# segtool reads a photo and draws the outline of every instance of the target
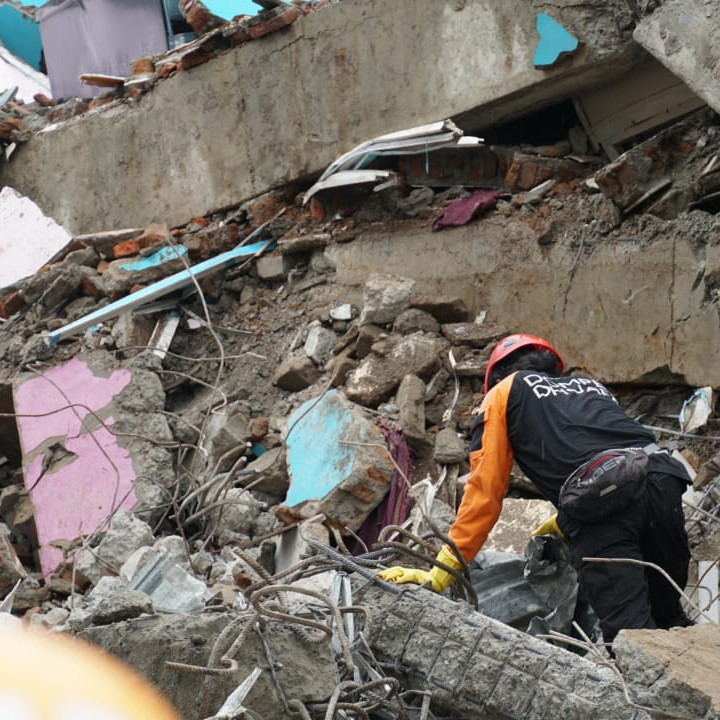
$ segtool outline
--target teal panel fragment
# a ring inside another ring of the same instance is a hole
[[[35,20],[22,13],[17,9],[8,5],[0,5],[0,42],[12,53],[36,70],[40,69],[42,45],[39,27]]]
[[[558,60],[561,55],[576,51],[580,42],[560,24],[547,14],[539,13],[536,19],[536,25],[540,38],[534,56],[533,63],[536,68],[552,66]]]
[[[287,440],[287,460],[291,481],[285,502],[289,508],[309,500],[320,500],[340,484],[352,471],[356,449],[349,445],[343,445],[340,441],[349,437],[356,438],[356,420],[337,391],[330,391],[319,400],[315,398],[308,401],[298,408],[288,420],[288,426],[291,430]]]
[[[187,253],[187,249],[181,245],[166,247],[148,256],[135,261],[131,261],[121,266],[121,269],[129,272],[134,271],[142,271],[150,268],[157,267],[165,263],[179,258]]]

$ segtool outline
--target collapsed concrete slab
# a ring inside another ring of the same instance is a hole
[[[323,512],[331,521],[357,531],[371,511],[379,504],[389,489],[393,472],[393,464],[380,428],[359,409],[346,400],[339,392],[333,390],[300,406],[288,420],[287,459],[290,481],[285,504],[291,514],[308,518]]]
[[[116,367],[112,358],[102,353],[78,357],[42,372],[19,374],[13,387],[19,437],[22,445],[24,480],[34,506],[42,569],[47,576],[64,559],[57,543],[70,542],[105,527],[114,512],[122,507],[148,513],[162,505],[162,486],[170,486],[175,479],[167,451],[144,438],[143,434],[157,442],[172,440],[172,436],[162,411],[165,397],[156,374],[137,368],[130,370]]]
[[[557,225],[550,245],[539,244],[535,225],[519,220],[510,223],[496,213],[473,225],[441,233],[416,228],[399,234],[388,231],[359,232],[354,242],[334,245],[325,249],[336,267],[336,288],[353,302],[359,302],[367,275],[380,271],[414,278],[418,293],[429,296],[446,292],[448,277],[453,279],[453,292],[465,298],[471,314],[487,311],[487,320],[513,331],[528,332],[550,338],[572,363],[608,382],[629,382],[662,367],[683,376],[691,386],[720,385],[720,369],[706,359],[720,351],[719,300],[714,288],[720,271],[720,226],[713,215],[696,211],[667,222],[648,215],[629,219],[621,229],[615,225],[613,203],[599,194],[583,197],[573,208],[573,226]]]
[[[453,116],[463,130],[472,132],[550,104],[626,71],[634,63],[630,14],[622,0],[597,0],[587,3],[472,2],[439,3],[434,0],[370,0],[361,5],[342,1],[302,16],[289,27],[231,49],[205,63],[174,74],[137,101],[111,103],[86,116],[55,125],[20,147],[11,163],[0,168],[0,181],[30,196],[74,234],[165,220],[170,226],[255,196],[289,181],[318,174],[338,156],[368,138]],[[579,40],[582,47],[571,56],[545,69],[536,69],[532,63],[538,40],[536,13],[545,11]],[[66,190],[71,180],[75,191],[69,203]],[[417,74],[417,58],[429,58]],[[273,132],[268,133],[266,117],[272,117]],[[96,162],[99,156],[113,161]]]
[[[372,584],[366,584],[354,594],[354,603],[367,606],[369,614],[369,643],[386,670],[399,677],[410,687],[431,690],[436,709],[451,713],[454,718],[471,720],[480,717],[492,720],[527,717],[537,720],[555,720],[566,717],[578,720],[647,720],[648,714],[633,707],[626,700],[622,686],[611,670],[525,634],[473,611],[468,605],[453,602],[424,588],[417,588],[399,593],[388,592]]]
[[[720,651],[720,627],[711,623],[687,628],[675,628],[669,631],[661,630],[622,630],[613,645],[618,664],[631,687],[631,697],[639,704],[695,718],[713,720],[720,714],[720,690],[717,683],[720,666],[718,659]]]
[[[698,0],[665,0],[652,13],[640,20],[633,34],[634,39],[691,88],[713,108],[720,113],[720,55],[718,49],[718,28],[720,24],[720,9],[715,3]]]

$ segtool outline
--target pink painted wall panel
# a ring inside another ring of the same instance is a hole
[[[137,501],[134,489],[135,474],[129,453],[118,445],[116,437],[93,418],[92,412],[99,413],[108,427],[115,423],[107,410],[113,399],[131,380],[130,372],[116,369],[109,377],[96,377],[87,364],[75,358],[62,365],[51,369],[18,385],[14,392],[18,429],[23,452],[25,483],[34,505],[43,574],[49,575],[62,559],[62,552],[48,544],[56,540],[71,540],[94,531],[105,524],[112,513],[119,508],[132,508]],[[76,455],[71,461],[43,473],[46,448],[58,441],[68,452]]]

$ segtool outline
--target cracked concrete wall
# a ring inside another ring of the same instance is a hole
[[[513,331],[522,331],[550,337],[564,354],[570,366],[578,367],[609,383],[629,382],[665,366],[694,386],[720,385],[720,367],[710,360],[720,352],[720,225],[711,214],[694,212],[676,221],[662,221],[649,216],[638,218],[631,234],[608,238],[597,233],[589,220],[586,234],[564,236],[561,229],[554,245],[540,245],[532,225],[492,215],[477,223],[439,233],[418,229],[404,233],[376,232],[358,235],[352,243],[330,245],[325,251],[337,270],[334,295],[361,305],[362,287],[370,273],[381,272],[410,277],[418,282],[416,292],[464,298],[473,314],[487,310],[487,319]]]
[[[138,101],[115,103],[40,133],[18,149],[10,162],[0,167],[0,181],[31,197],[44,211],[75,234],[165,221],[174,226],[218,208],[234,204],[296,179],[318,173],[335,158],[358,143],[377,135],[452,116],[468,129],[479,129],[562,99],[627,70],[634,61],[627,10],[621,0],[585,2],[528,3],[524,0],[500,3],[483,0],[364,0],[334,4],[302,17],[287,29],[227,51],[209,62],[163,80]],[[532,60],[538,39],[534,15],[545,10],[557,18],[582,41],[578,52],[548,70],[534,70]]]
[[[610,670],[474,612],[467,604],[454,603],[425,589],[408,590],[398,595],[373,585],[365,585],[355,592],[353,603],[367,606],[369,614],[368,640],[378,660],[387,663],[411,687],[426,689],[432,692],[435,705],[461,719],[488,720],[511,718],[594,720],[647,720],[647,714],[628,705],[622,687]]]
[[[709,0],[667,0],[651,14],[641,20],[634,32],[635,39],[671,71],[680,78],[713,108],[720,113],[720,58],[718,52],[720,45],[720,7]]]

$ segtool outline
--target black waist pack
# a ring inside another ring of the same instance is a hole
[[[597,522],[614,513],[623,509],[641,496],[645,488],[647,472],[648,455],[644,449],[638,448],[614,449],[601,452],[579,467],[566,479],[559,493],[559,507],[573,519],[583,522]]]

